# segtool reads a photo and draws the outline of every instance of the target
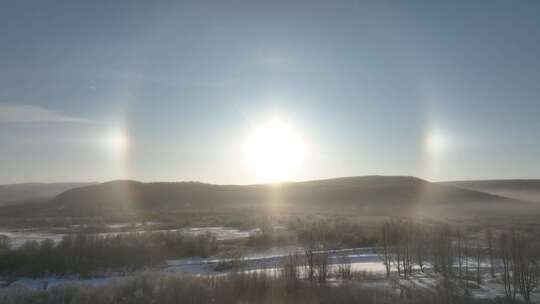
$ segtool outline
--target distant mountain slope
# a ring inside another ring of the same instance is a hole
[[[529,201],[540,202],[540,180],[526,179],[513,179],[511,180],[483,180],[461,181],[443,182],[439,184],[459,187],[465,189],[475,190],[516,199]]]
[[[87,186],[95,183],[23,183],[21,184],[16,184],[0,185],[0,205],[16,204],[26,202],[33,202],[37,200],[49,199],[54,197],[61,193],[73,188]]]
[[[166,183],[143,183],[135,181],[116,181],[72,189],[57,196],[45,204],[41,204],[42,210],[33,209],[34,214],[41,213],[75,216],[108,215],[127,213],[156,212],[180,212],[194,210],[214,211],[219,210],[245,210],[249,208],[283,208],[287,210],[318,212],[355,212],[363,214],[386,215],[402,215],[435,212],[443,216],[455,213],[474,212],[515,208],[519,204],[526,207],[525,203],[490,194],[433,183],[413,177],[393,176],[367,176],[363,177],[352,177],[268,185],[218,185],[190,182]],[[24,213],[23,209],[11,209],[12,213]]]

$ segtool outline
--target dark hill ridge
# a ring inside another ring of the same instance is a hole
[[[540,202],[540,180],[536,179],[510,179],[508,180],[482,180],[462,181],[442,182],[440,184],[489,193],[516,199],[529,201]]]
[[[170,212],[180,212],[188,210],[213,210],[260,207],[273,205],[300,210],[338,211],[351,210],[368,214],[389,215],[401,215],[414,212],[427,212],[436,209],[446,212],[477,210],[514,207],[518,204],[526,205],[525,203],[490,194],[433,183],[413,177],[401,176],[364,176],[275,184],[241,185],[217,185],[194,182],[180,182],[168,183],[164,182],[148,183],[133,181],[115,181],[69,190],[55,197],[46,204],[49,212],[75,216],[96,215],[127,211],[143,212],[147,211]]]

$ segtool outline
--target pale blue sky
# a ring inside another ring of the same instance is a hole
[[[254,126],[277,116],[301,132],[309,148],[302,168],[292,179],[298,180],[352,175],[385,174],[413,175],[433,180],[492,178],[540,178],[540,1],[311,1],[16,1],[0,1],[0,183],[39,181],[102,181],[121,178],[145,180],[195,180],[218,183],[256,183],[243,161],[242,146]],[[107,138],[122,131],[131,143],[121,155],[106,145]]]

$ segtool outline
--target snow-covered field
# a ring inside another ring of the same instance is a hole
[[[216,237],[218,241],[239,239],[244,238],[248,238],[251,234],[260,232],[260,229],[244,230],[240,230],[235,228],[219,227],[200,227],[196,228],[191,228],[169,229],[153,230],[133,232],[132,231],[114,232],[110,232],[98,233],[95,235],[106,236],[112,236],[129,234],[136,233],[154,233],[175,232],[179,232],[183,233],[187,235],[191,235],[195,236],[208,233]]]
[[[220,241],[247,238],[252,234],[260,233],[260,229],[244,230],[240,230],[235,228],[221,227],[198,227],[194,228],[186,228],[162,230],[141,230],[136,232],[130,231],[115,231],[100,233],[96,233],[96,235],[105,236],[112,236],[136,233],[152,233],[175,232],[181,232],[186,234],[195,236],[201,234],[209,233],[215,236]],[[0,234],[9,237],[10,241],[10,246],[13,248],[18,248],[28,241],[36,241],[40,242],[49,239],[56,243],[61,241],[65,233],[45,232],[31,229],[11,230],[5,229],[7,230],[0,230]],[[120,223],[108,225],[109,229],[119,229],[134,226],[131,224]],[[134,223],[135,227],[143,227],[142,223]],[[150,222],[143,226],[149,226],[156,225],[156,223]]]
[[[28,278],[19,278],[9,286],[25,286],[30,288],[39,289],[47,288],[73,282],[95,286],[100,286],[106,284],[112,280],[126,276],[127,274],[116,274],[92,278],[81,278],[73,276],[69,277],[46,277],[34,279]],[[358,249],[347,249],[331,251],[329,258],[330,265],[340,262],[344,257],[348,258],[351,263],[354,270],[377,271],[384,271],[384,266],[377,255],[372,253],[373,249],[356,248]],[[219,272],[213,269],[221,260],[217,258],[209,258],[205,259],[197,257],[175,260],[169,260],[166,265],[159,269],[152,269],[150,270],[168,273],[185,272],[197,275],[211,274],[215,275],[224,274],[228,272]],[[278,268],[283,259],[288,256],[289,249],[297,249],[296,252],[299,253],[299,247],[281,247],[271,249],[266,253],[259,253],[246,256],[243,260],[243,271],[272,271]]]
[[[116,279],[121,278],[121,275],[115,275],[113,276],[109,276],[89,278],[67,277],[56,277],[30,278],[18,278],[15,282],[11,283],[8,287],[12,288],[16,288],[20,287],[33,289],[38,290],[48,289],[53,287],[70,283],[74,283],[92,286],[97,287],[105,285]]]
[[[390,285],[389,281],[384,279],[385,267],[373,248],[348,248],[350,249],[328,250],[329,272],[337,270],[338,265],[346,262],[351,265],[351,270],[355,272],[363,272],[374,275],[372,279],[358,282],[367,286],[376,285]],[[303,249],[299,246],[286,246],[272,248],[262,251],[250,253],[242,257],[240,271],[251,272],[255,271],[260,272],[277,273],[284,260],[291,254],[303,255]],[[9,287],[25,287],[33,289],[44,289],[68,283],[86,284],[93,286],[101,286],[126,276],[130,276],[137,273],[113,273],[91,278],[82,278],[75,276],[66,277],[20,278],[9,284]],[[216,267],[222,260],[215,257],[205,258],[191,257],[182,259],[170,260],[160,268],[149,270],[164,273],[190,273],[196,275],[228,275],[228,271],[217,271]],[[261,233],[258,229],[243,231],[234,228],[218,227],[198,227],[166,230],[153,230],[153,232],[181,232],[191,235],[197,235],[205,233],[213,234],[219,240],[229,240],[247,238],[253,233]],[[13,247],[18,247],[27,241],[42,241],[48,238],[58,243],[63,237],[62,233],[42,232],[31,230],[20,230],[16,231],[0,230],[0,235],[5,235],[9,237]],[[471,294],[477,298],[491,298],[504,296],[504,288],[496,279],[486,278],[481,285],[471,289]],[[414,286],[422,288],[433,288],[437,282],[436,277],[418,272],[409,279],[400,283],[404,286]],[[124,234],[132,232],[119,231],[115,232],[99,233],[99,235],[113,235]],[[124,224],[112,224],[110,228],[114,229],[125,228]],[[540,303],[540,295],[537,293],[533,295],[533,300]],[[472,260],[463,262],[469,265],[472,269],[476,263]],[[7,282],[0,282],[0,287],[5,287]],[[481,268],[488,268],[488,264],[482,263]]]
[[[351,264],[351,270],[358,272],[364,272],[372,274],[371,278],[355,282],[367,287],[374,286],[380,287],[385,286],[392,287],[393,283],[385,278],[385,268],[379,256],[375,253],[373,248],[353,248],[328,251],[329,271],[336,270],[339,264],[345,261]],[[289,254],[302,254],[301,248],[296,246],[289,246],[270,249],[264,252],[249,254],[242,258],[242,265],[240,271],[251,272],[255,271],[260,272],[277,273],[280,265]],[[133,275],[137,273],[122,274],[117,273],[104,276],[91,278],[67,277],[45,277],[36,279],[26,278],[20,278],[8,286],[13,287],[25,287],[33,289],[43,289],[69,283],[85,284],[93,286],[102,286],[122,277]],[[162,268],[149,270],[165,274],[176,273],[190,273],[196,275],[226,275],[231,272],[217,272],[214,267],[221,261],[216,257],[205,258],[194,257],[176,260],[169,260]],[[504,288],[496,279],[486,278],[481,285],[471,289],[471,294],[477,298],[491,298],[504,296]],[[407,280],[401,280],[399,284],[405,287],[434,288],[437,284],[438,279],[436,275],[417,272]],[[540,298],[539,294],[533,294],[533,302],[539,302]]]
[[[329,251],[329,263],[334,265],[346,258],[350,261],[353,270],[373,272],[380,272],[384,271],[384,266],[377,255],[373,253],[373,249],[369,248],[359,248],[355,249],[348,249]],[[46,277],[34,279],[28,278],[20,278],[9,285],[12,286],[25,286],[29,288],[38,289],[48,288],[72,282],[83,284],[88,284],[94,286],[101,286],[115,279],[125,276],[125,274],[114,274],[93,278],[81,278],[73,276],[69,277]],[[207,274],[218,275],[226,275],[228,272],[219,272],[213,269],[221,260],[217,258],[209,258],[205,259],[196,257],[174,260],[170,260],[161,268],[152,270],[167,273],[190,273],[196,275],[203,275]],[[282,247],[270,249],[265,253],[261,252],[256,254],[248,255],[243,258],[242,271],[275,271],[283,260],[288,254],[287,249],[300,248],[296,247]]]
[[[19,230],[15,231],[5,230],[0,230],[0,234],[8,237],[10,241],[10,246],[13,248],[18,248],[28,241],[36,241],[40,242],[49,239],[55,242],[55,243],[60,242],[64,235],[64,234],[48,232],[41,232],[33,230]]]

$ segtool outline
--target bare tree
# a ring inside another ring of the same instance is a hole
[[[469,287],[469,257],[471,256],[470,249],[470,241],[468,238],[464,238],[463,243],[463,251],[465,263],[464,264],[465,268],[464,270],[465,274],[464,275],[465,279],[466,287]]]
[[[7,250],[10,248],[10,238],[8,236],[4,235],[0,235],[0,252]]]
[[[500,234],[498,242],[498,253],[502,263],[503,268],[502,277],[506,296],[509,297],[515,298],[515,293],[513,282],[513,276],[512,257],[510,248],[511,246],[508,233],[504,232]]]
[[[300,275],[298,267],[299,267],[301,262],[301,258],[296,254],[290,254],[286,259],[282,265],[281,270],[281,277],[284,279],[287,291],[292,291],[297,288],[300,281]]]
[[[460,281],[463,277],[462,270],[463,269],[464,253],[464,240],[462,231],[459,228],[455,233],[456,242],[455,245],[455,251],[457,255],[458,265],[458,274]]]
[[[485,233],[485,237],[487,249],[487,253],[489,261],[490,267],[490,274],[493,279],[495,276],[494,266],[494,262],[493,235],[492,230],[488,228]]]
[[[329,271],[328,253],[326,251],[322,251],[315,254],[315,261],[314,265],[315,271],[314,271],[316,278],[319,283],[325,283],[328,277]]]
[[[389,277],[390,276],[391,268],[391,264],[392,260],[391,256],[390,231],[390,223],[386,222],[382,224],[379,246],[380,249],[379,256],[382,260],[385,267],[386,272],[386,276]]]
[[[432,250],[431,249],[432,258],[432,262],[434,266],[434,272],[440,273],[444,276],[450,276],[452,273],[452,266],[454,258],[452,247],[452,230],[449,224],[446,224],[434,227],[431,238]]]
[[[352,269],[350,261],[351,260],[347,257],[341,257],[338,265],[337,266],[337,276],[342,279],[344,280],[348,280],[352,278]]]
[[[474,248],[476,259],[476,281],[479,286],[481,283],[481,262],[483,254],[483,251],[479,240],[476,240],[475,248]]]
[[[531,236],[520,233],[512,233],[513,252],[512,256],[514,260],[513,264],[514,268],[514,275],[517,286],[514,286],[526,301],[530,303],[530,296],[532,291],[538,286],[539,266],[540,259],[539,258],[538,246],[535,241]]]
[[[404,277],[406,280],[412,272],[413,261],[413,257],[411,248],[412,238],[412,230],[413,224],[410,219],[407,219],[402,222],[400,229],[403,235],[401,239],[401,245],[403,253],[403,263]]]
[[[314,269],[315,261],[315,253],[313,248],[309,247],[305,247],[304,250],[304,274],[309,281],[313,281],[315,277]]]
[[[304,264],[304,273],[306,277],[309,281],[314,281],[317,279],[316,275],[316,269],[319,257],[317,255],[317,251],[324,248],[320,242],[320,236],[315,233],[316,232],[311,231],[309,235],[305,240],[304,247],[304,257],[305,255]]]
[[[498,248],[499,256],[503,265],[503,270],[502,277],[506,295],[514,300],[518,293],[529,303],[531,292],[535,290],[538,286],[540,271],[540,255],[538,243],[534,238],[521,232],[512,231],[500,233]]]
[[[428,239],[428,232],[425,226],[417,223],[414,227],[413,237],[414,257],[416,264],[420,267],[420,271],[424,273],[425,264],[429,254],[428,245],[427,247]]]

